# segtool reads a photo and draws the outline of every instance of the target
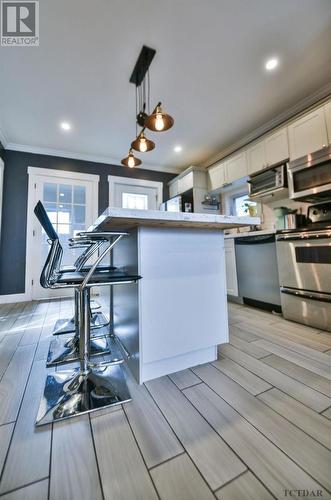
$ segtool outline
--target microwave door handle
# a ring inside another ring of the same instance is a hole
[[[327,294],[322,294],[314,292],[308,291],[304,291],[291,289],[286,287],[281,287],[280,289],[281,293],[288,295],[295,296],[295,297],[327,303],[331,303],[331,295]]]

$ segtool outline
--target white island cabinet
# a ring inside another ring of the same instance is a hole
[[[258,224],[260,219],[246,217],[242,218],[217,215],[117,209],[107,209],[92,228],[101,231],[123,230],[130,233],[113,248],[113,263],[116,267],[124,268],[143,277],[137,284],[123,284],[112,287],[112,319],[114,332],[120,340],[129,354],[128,365],[139,383],[203,363],[214,361],[217,357],[217,345],[228,342],[227,299],[223,229]]]

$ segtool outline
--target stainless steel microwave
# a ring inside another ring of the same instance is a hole
[[[248,181],[249,185],[249,199],[262,200],[268,198],[274,200],[286,197],[288,193],[287,186],[287,162],[282,162],[258,172],[250,177]]]
[[[288,173],[289,195],[291,199],[311,202],[322,201],[326,199],[331,199],[331,145],[293,161],[288,164]]]

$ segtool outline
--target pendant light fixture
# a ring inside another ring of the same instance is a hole
[[[152,141],[146,138],[143,131],[142,131],[135,140],[131,143],[131,147],[137,151],[144,152],[150,151],[154,149],[156,144]]]
[[[158,132],[166,131],[172,127],[174,123],[174,119],[168,114],[163,112],[161,105],[159,102],[154,111],[145,121],[145,127],[153,131]]]
[[[121,160],[122,165],[127,166],[130,168],[133,168],[141,164],[142,162],[139,158],[135,157],[133,153],[132,148],[130,148],[128,155],[128,156]]]
[[[143,162],[133,154],[133,149],[143,153],[153,150],[156,144],[151,140],[146,138],[144,133],[146,128],[152,131],[157,132],[165,131],[172,127],[174,123],[174,119],[162,110],[160,101],[150,114],[150,91],[149,68],[156,52],[155,50],[145,46],[143,46],[130,78],[130,83],[134,84],[136,88],[136,139],[132,141],[128,156],[121,161],[122,164],[131,168],[139,165]],[[141,127],[141,129],[138,134],[138,127]]]

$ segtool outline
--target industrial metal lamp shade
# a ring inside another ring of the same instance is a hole
[[[130,148],[128,156],[121,160],[122,165],[127,166],[130,168],[133,168],[141,164],[142,162],[139,158],[135,157],[133,153],[132,148]]]
[[[161,107],[159,104],[156,108],[155,112],[148,117],[145,122],[145,127],[153,131],[158,132],[166,131],[172,127],[174,123],[174,119],[168,114],[163,112]]]
[[[144,152],[150,151],[154,149],[156,144],[152,141],[146,138],[143,132],[141,132],[141,134],[131,143],[131,147],[137,151]]]

